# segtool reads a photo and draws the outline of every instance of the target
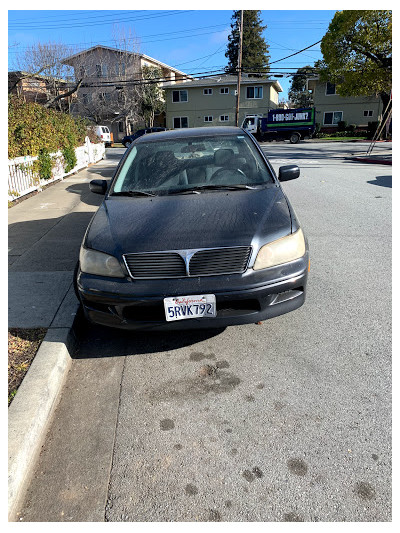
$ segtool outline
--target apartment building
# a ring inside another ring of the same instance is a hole
[[[199,79],[164,87],[166,107],[166,128],[174,128],[219,126],[235,126],[237,77],[230,75],[222,75],[217,77],[212,77]],[[283,91],[278,81],[256,77],[243,76],[241,84],[240,96],[239,125],[248,114],[266,114],[271,109],[278,108],[279,93]]]
[[[78,91],[77,101],[72,110],[74,114],[87,117],[96,123],[108,126],[113,135],[114,141],[119,140],[145,124],[137,123],[137,118],[131,104],[135,97],[134,91],[137,83],[143,79],[143,70],[145,66],[158,68],[162,77],[159,87],[173,85],[178,82],[183,83],[191,78],[183,72],[144,54],[132,52],[120,49],[97,45],[66,58],[63,62],[73,67],[75,80],[83,79],[82,84]],[[155,117],[155,125],[165,126],[165,113]],[[160,90],[160,98],[163,98],[163,94]]]

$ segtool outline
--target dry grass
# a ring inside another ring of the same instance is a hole
[[[34,358],[47,331],[45,328],[29,329],[11,328],[8,332],[8,404],[10,404],[16,393]]]

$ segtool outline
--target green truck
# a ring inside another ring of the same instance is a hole
[[[247,115],[242,123],[242,127],[255,136],[257,140],[261,141],[284,140],[288,140],[292,143],[297,143],[300,139],[311,138],[315,132],[315,108],[285,109],[279,108],[269,111],[266,117],[259,115]]]

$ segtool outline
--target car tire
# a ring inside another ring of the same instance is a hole
[[[295,144],[299,142],[300,138],[300,134],[296,133],[292,133],[289,139],[291,144]]]

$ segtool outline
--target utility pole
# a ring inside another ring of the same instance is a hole
[[[236,112],[236,126],[240,125],[239,124],[239,114],[240,92],[241,73],[242,67],[242,55],[243,33],[243,10],[241,10],[240,26],[239,43],[238,56],[237,79],[237,89]]]

